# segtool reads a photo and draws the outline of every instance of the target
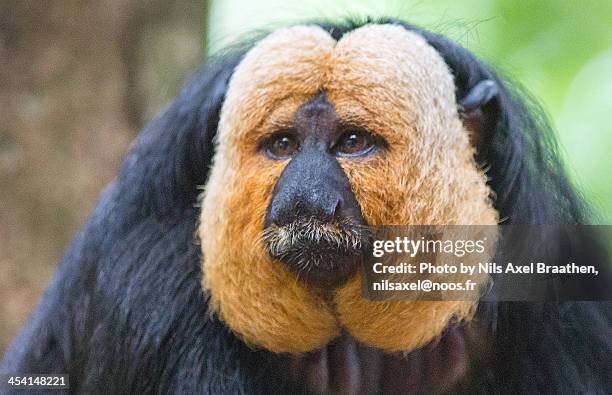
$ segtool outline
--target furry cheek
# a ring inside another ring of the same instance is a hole
[[[370,225],[410,224],[414,225],[453,224],[497,225],[497,212],[492,208],[484,176],[473,161],[471,148],[466,144],[456,145],[462,150],[453,156],[457,161],[446,161],[446,165],[429,166],[430,158],[405,146],[393,148],[367,163],[343,161],[342,165],[350,181],[365,218]],[[362,293],[360,274],[336,291],[334,300],[339,320],[344,328],[360,341],[388,352],[410,351],[422,346],[438,337],[451,322],[472,319],[477,303],[473,301],[370,301],[363,298]],[[473,278],[482,287],[487,283],[488,277]],[[372,165],[376,167],[375,178],[371,169]],[[429,280],[436,281],[435,277],[430,275]],[[461,277],[453,281],[466,281]]]
[[[227,163],[216,163],[203,199],[200,234],[205,255],[203,265],[204,275],[203,286],[210,294],[212,308],[247,344],[276,352],[306,352],[324,345],[338,335],[337,323],[325,302],[297,280],[284,266],[272,260],[264,250],[260,240],[265,212],[274,184],[283,166],[245,165],[238,169],[229,170]]]
[[[357,276],[344,287],[337,291],[335,299],[340,320],[350,333],[360,341],[388,352],[408,352],[425,345],[440,335],[450,322],[466,320],[472,317],[476,304],[469,301],[369,301],[363,298],[361,291],[361,277]]]

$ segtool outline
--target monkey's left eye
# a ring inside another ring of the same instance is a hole
[[[292,134],[287,132],[275,133],[263,143],[262,148],[268,157],[278,160],[290,158],[292,156],[299,150],[300,146],[298,139]]]
[[[368,133],[360,130],[351,130],[343,133],[336,142],[332,148],[332,151],[339,156],[360,156],[369,153],[375,146],[373,139]]]

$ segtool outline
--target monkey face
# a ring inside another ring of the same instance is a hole
[[[469,317],[475,304],[461,301],[425,302],[373,302],[362,299],[358,268],[364,253],[367,225],[390,225],[497,224],[497,214],[491,205],[485,176],[473,160],[474,150],[457,112],[452,75],[438,53],[419,36],[393,25],[366,25],[336,41],[319,27],[300,26],[277,31],[258,43],[244,58],[233,74],[221,113],[216,154],[203,199],[200,232],[204,256],[204,288],[210,292],[212,309],[247,343],[276,352],[305,352],[325,345],[344,329],[361,342],[390,351],[410,351],[439,335],[451,319]]]
[[[362,257],[365,225],[358,202],[352,190],[351,184],[337,158],[342,157],[364,157],[374,154],[382,145],[365,131],[346,125],[338,118],[331,103],[327,100],[326,93],[322,92],[301,106],[295,114],[292,127],[276,133],[264,141],[261,148],[271,160],[288,160],[289,162],[276,182],[266,215],[263,238],[267,250],[272,258],[282,261],[298,276],[309,283],[324,286],[337,286],[354,274]]]

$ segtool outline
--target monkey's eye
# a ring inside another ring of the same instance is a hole
[[[369,153],[374,147],[374,143],[372,137],[364,131],[358,130],[350,130],[343,133],[336,142],[332,148],[332,150],[336,155],[343,156],[360,156]]]
[[[300,146],[299,142],[293,134],[286,132],[281,132],[273,135],[264,142],[262,147],[267,156],[274,160],[286,159],[294,155],[299,150]]]

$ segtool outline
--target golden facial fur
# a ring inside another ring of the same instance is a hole
[[[289,127],[297,108],[323,90],[341,120],[362,126],[385,140],[389,146],[384,151],[367,157],[337,159],[349,180],[366,222],[371,225],[462,224],[495,225],[498,219],[490,201],[485,174],[474,161],[474,150],[458,114],[452,75],[440,55],[418,35],[395,25],[367,25],[347,34],[337,42],[320,27],[300,26],[279,30],[264,39],[248,52],[233,74],[221,113],[214,162],[203,197],[200,230],[203,253],[204,290],[211,295],[211,306],[234,332],[248,344],[275,352],[305,352],[321,347],[345,330],[362,343],[390,351],[410,351],[436,338],[453,319],[470,319],[475,303],[467,301],[374,302],[362,299],[359,274],[326,297],[299,279],[281,263],[273,260],[263,246],[262,235],[265,214],[276,182],[289,160],[272,161],[258,150],[258,142],[280,128]]]

